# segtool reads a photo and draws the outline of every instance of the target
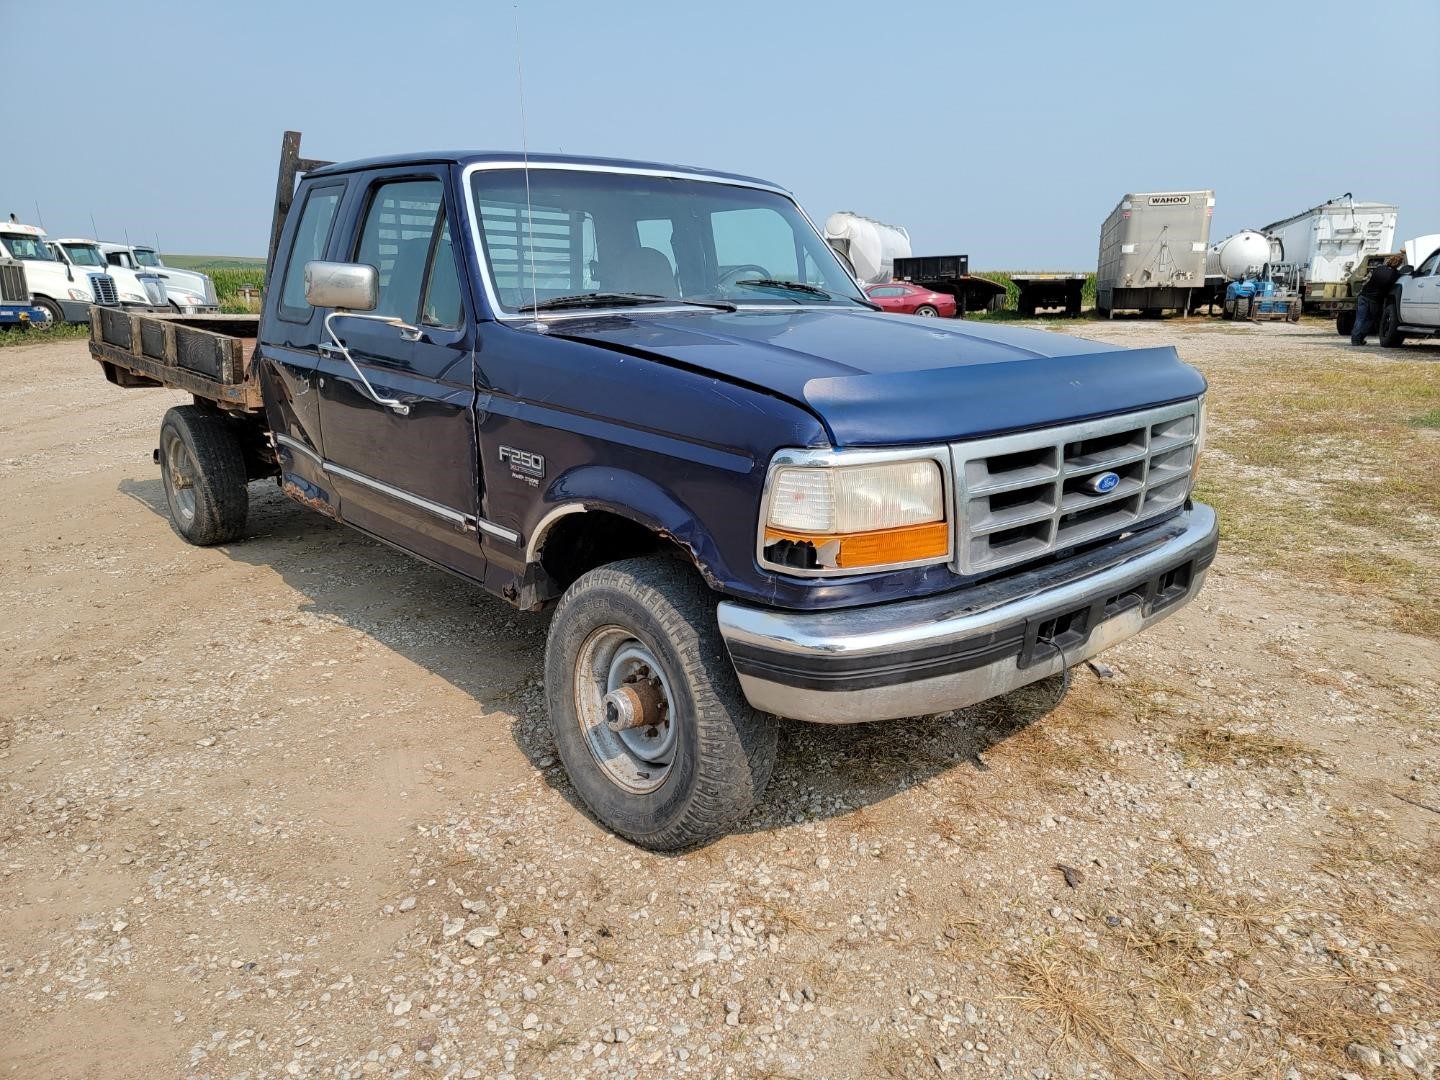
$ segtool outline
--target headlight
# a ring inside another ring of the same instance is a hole
[[[126,292],[119,292],[119,299],[127,302],[148,303],[148,299],[144,296],[139,294]]]
[[[87,290],[72,288],[67,291],[70,300],[90,302],[92,299],[92,294]]]
[[[948,560],[951,551],[942,450],[935,457],[928,451],[906,455],[903,460],[863,460],[850,465],[846,459],[884,457],[867,452],[856,454],[789,451],[778,454],[768,481],[760,541],[760,562],[770,568],[805,576],[850,573]]]

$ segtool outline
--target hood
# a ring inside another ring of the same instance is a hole
[[[642,313],[559,320],[550,325],[550,334],[705,372],[786,398],[809,409],[825,424],[835,446],[905,444],[977,437],[1103,416],[1196,396],[1205,390],[1204,377],[1180,360],[1174,348],[1125,349],[1054,332],[900,316],[852,309],[792,311],[781,308],[775,312],[692,312],[663,315]]]

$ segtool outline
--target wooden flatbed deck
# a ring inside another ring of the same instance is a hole
[[[110,382],[127,387],[163,386],[181,390],[230,410],[263,412],[259,385],[249,365],[258,332],[258,315],[213,315],[197,316],[134,314],[120,309],[96,306],[91,309],[90,355],[102,365]]]

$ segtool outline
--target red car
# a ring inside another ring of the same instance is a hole
[[[953,318],[957,312],[957,303],[953,295],[932,291],[909,283],[893,282],[885,284],[867,286],[865,290],[868,296],[884,310],[888,312],[923,316]]]

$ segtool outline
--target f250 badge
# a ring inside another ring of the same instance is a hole
[[[497,449],[501,463],[509,463],[512,477],[522,481],[533,487],[538,485],[538,480],[545,476],[545,460],[542,455],[502,445]]]

